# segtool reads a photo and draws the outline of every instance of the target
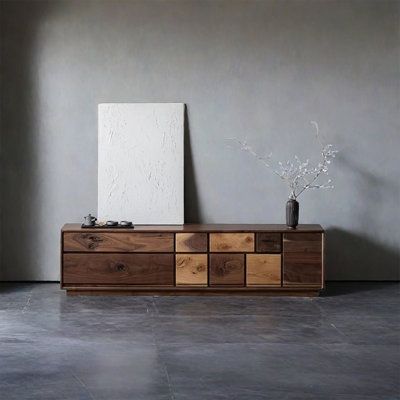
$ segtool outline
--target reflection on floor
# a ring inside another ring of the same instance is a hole
[[[400,348],[399,284],[331,283],[324,298],[211,297],[67,297],[57,284],[1,284],[0,289],[0,399],[46,399],[170,400],[349,399],[355,400],[399,399]]]

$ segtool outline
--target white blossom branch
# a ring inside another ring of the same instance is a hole
[[[328,175],[328,166],[337,153],[331,144],[324,145],[320,137],[318,124],[314,121],[310,121],[316,130],[316,138],[321,147],[321,161],[316,165],[311,165],[309,159],[303,162],[300,159],[296,154],[293,161],[287,161],[286,163],[278,162],[278,168],[272,167],[272,154],[265,156],[259,155],[247,142],[247,138],[243,141],[235,138],[227,138],[239,144],[241,150],[247,152],[257,159],[261,163],[286,182],[290,191],[289,198],[296,199],[307,189],[329,189],[333,188],[330,178],[324,183],[320,184],[316,183],[321,175]]]

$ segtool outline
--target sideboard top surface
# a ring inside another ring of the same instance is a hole
[[[87,231],[106,232],[174,232],[270,232],[289,233],[316,232],[325,232],[320,224],[301,224],[295,229],[288,228],[283,224],[195,224],[173,225],[135,225],[133,229],[93,228],[82,228],[80,223],[68,223],[63,226],[62,231],[65,232],[83,232]]]

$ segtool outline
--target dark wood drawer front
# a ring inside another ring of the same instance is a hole
[[[207,233],[176,233],[176,252],[181,252],[185,253],[194,252],[194,253],[207,252],[207,241],[208,243]]]
[[[257,252],[266,253],[280,253],[281,251],[281,234],[279,233],[257,233],[256,236],[256,250]]]
[[[97,284],[110,285],[117,284],[140,285],[153,285],[174,286],[174,273],[175,263],[173,254],[64,254],[63,279],[64,284]]]
[[[303,234],[295,233],[284,234],[283,241],[283,286],[305,286],[309,285],[322,287],[322,234],[316,233],[305,233]]]
[[[64,251],[69,252],[174,252],[174,233],[141,233],[127,232],[115,233],[79,232],[73,233],[64,233]]]
[[[210,283],[210,286],[227,286],[231,285],[238,286],[244,286],[244,280],[245,276],[244,271],[244,254],[210,254],[210,275],[209,279]]]

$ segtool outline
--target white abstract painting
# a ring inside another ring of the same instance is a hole
[[[136,224],[184,224],[184,103],[109,103],[98,105],[98,221],[115,220],[129,220]]]

